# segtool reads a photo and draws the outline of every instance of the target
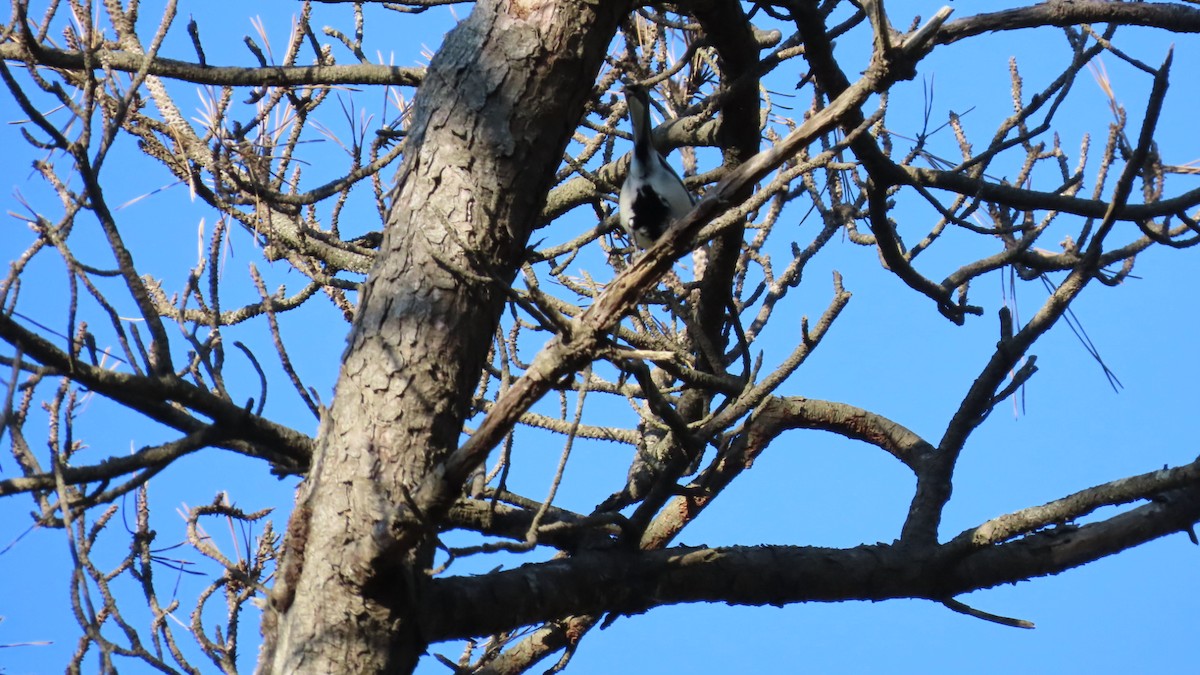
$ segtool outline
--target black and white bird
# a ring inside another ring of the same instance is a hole
[[[619,196],[619,221],[621,226],[639,248],[648,248],[678,219],[690,211],[694,201],[679,177],[653,145],[648,92],[638,85],[626,85],[625,92],[633,133],[634,149],[629,171]]]

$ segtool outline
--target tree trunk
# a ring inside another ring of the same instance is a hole
[[[431,532],[442,509],[461,489],[456,477],[439,473],[440,463],[457,444],[469,402],[506,297],[568,141],[578,121],[626,3],[483,0],[447,37],[420,89],[381,250],[364,287],[331,407],[324,418],[312,467],[298,495],[264,626],[263,672],[410,672],[427,646],[418,611],[432,557]],[[413,503],[415,488],[435,476],[440,482],[438,500]]]

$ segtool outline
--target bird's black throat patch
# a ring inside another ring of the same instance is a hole
[[[632,205],[632,227],[637,233],[650,240],[657,240],[668,227],[670,216],[669,208],[666,200],[650,187],[646,185],[639,188]]]

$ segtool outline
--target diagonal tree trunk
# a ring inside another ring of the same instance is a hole
[[[423,533],[461,486],[444,480],[439,499],[412,502],[416,486],[439,474],[440,463],[457,444],[464,416],[505,298],[504,289],[515,275],[566,145],[580,116],[626,3],[485,0],[447,37],[420,89],[380,253],[364,287],[331,407],[324,419],[312,468],[300,489],[264,628],[265,641],[260,665],[263,672],[409,672],[427,645],[418,611],[432,557],[430,543]]]

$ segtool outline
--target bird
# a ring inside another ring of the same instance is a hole
[[[648,92],[644,87],[628,83],[624,89],[633,132],[634,149],[628,174],[622,186],[619,198],[619,223],[638,248],[648,248],[677,220],[691,210],[693,200],[680,177],[669,165],[653,144]]]

